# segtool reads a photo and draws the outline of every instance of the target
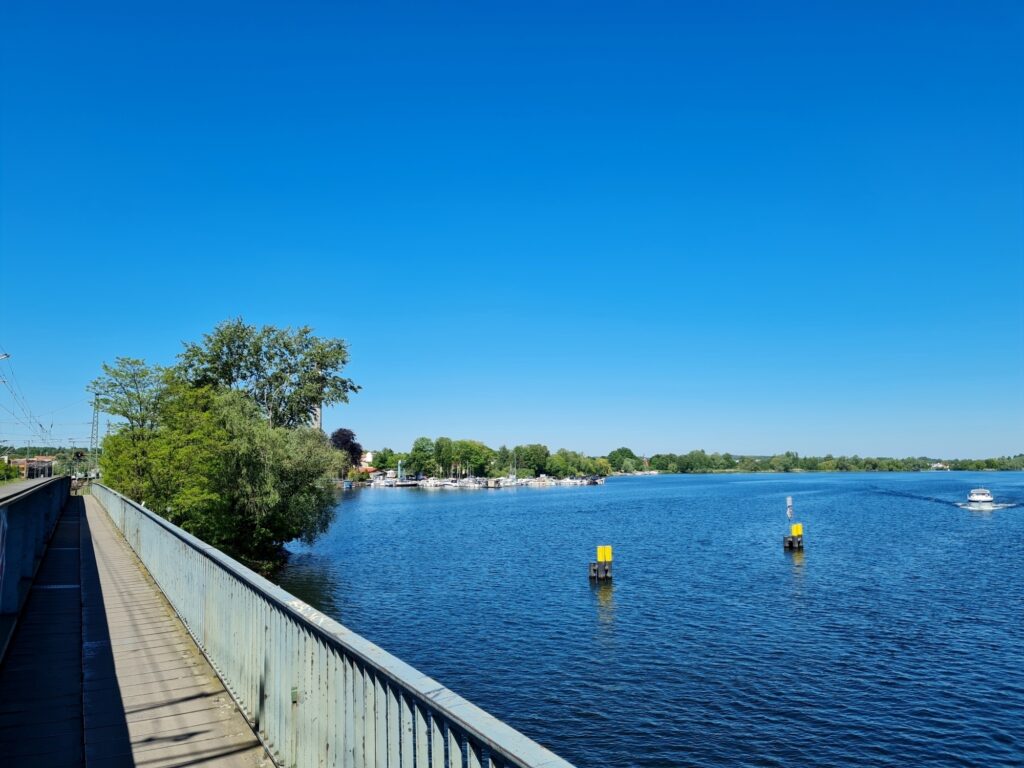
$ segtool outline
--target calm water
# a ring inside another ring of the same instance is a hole
[[[333,529],[313,547],[298,547],[280,583],[286,588],[579,766],[888,765],[1024,765],[1024,505],[983,515],[956,507],[976,484],[990,487],[998,501],[1024,502],[1024,473],[927,473],[890,475],[680,476],[610,479],[604,487],[432,492],[398,489],[366,489],[344,494]],[[613,544],[615,557],[614,585],[591,587],[586,574],[596,544]],[[806,553],[783,553],[786,494],[793,494],[798,518],[805,523]]]

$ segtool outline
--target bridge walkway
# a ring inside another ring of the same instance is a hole
[[[228,766],[232,768],[259,768],[272,765],[248,724],[162,594],[93,497],[72,497],[66,506],[39,571],[11,645],[0,669],[0,763],[6,765],[168,768],[172,766]]]

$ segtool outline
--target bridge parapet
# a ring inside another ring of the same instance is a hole
[[[369,768],[573,768],[568,762],[352,631],[308,605],[211,546],[103,485],[93,484],[93,492],[163,592],[275,760],[286,766],[339,766]]]
[[[0,660],[4,655],[10,638],[61,511],[70,491],[70,478],[65,476],[36,482],[0,498]]]

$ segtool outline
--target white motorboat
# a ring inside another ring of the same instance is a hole
[[[971,490],[968,496],[968,503],[973,504],[989,504],[993,503],[994,499],[990,491],[984,488],[977,488]]]

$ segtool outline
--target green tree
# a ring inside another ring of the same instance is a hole
[[[372,464],[377,469],[384,470],[397,468],[398,459],[396,453],[389,448],[385,447],[373,453],[373,459]]]
[[[234,378],[229,366],[246,362],[228,360],[247,327],[219,328],[205,338],[205,346],[189,345],[183,364],[166,370],[148,366],[142,360],[120,358],[89,386],[104,411],[122,419],[104,440],[99,463],[106,483],[217,547],[260,569],[269,568],[283,557],[283,545],[294,538],[312,539],[324,530],[334,514],[333,480],[340,468],[341,457],[320,430],[307,427],[300,417],[317,388],[328,400],[346,386],[329,380],[339,366],[337,352],[345,347],[340,341],[322,343],[303,329],[298,334],[266,327],[250,338],[256,349],[240,350],[253,358],[271,360],[264,370],[273,378],[303,359],[323,364],[311,385],[301,375],[268,400],[264,395],[269,388],[255,367],[245,368],[247,379]],[[225,368],[214,375],[217,361]],[[331,373],[331,354],[336,364]]]
[[[325,339],[314,336],[310,327],[280,329],[270,326],[258,328],[238,318],[221,323],[199,343],[187,343],[180,357],[179,367],[186,379],[196,386],[210,385],[236,389],[245,393],[257,404],[273,426],[295,427],[307,424],[318,407],[349,401],[348,395],[360,389],[353,381],[340,375],[348,360],[347,344],[341,339]]]
[[[495,454],[493,450],[481,442],[472,440],[456,440],[453,444],[453,456],[461,474],[471,476],[486,476],[490,470]]]
[[[147,365],[143,360],[127,357],[117,357],[114,365],[102,364],[103,375],[91,382],[86,389],[95,396],[101,410],[124,420],[115,424],[115,439],[110,443],[111,453],[101,465],[106,477],[108,472],[118,479],[118,489],[137,500],[141,499],[151,480],[148,474],[152,468],[148,453],[157,425],[161,398],[165,391],[165,384],[170,374],[161,368]]]
[[[545,473],[547,463],[550,453],[547,446],[540,444],[529,444],[515,447],[514,451],[517,468],[524,469],[536,476]]]
[[[615,471],[634,471],[632,470],[623,470],[623,462],[627,459],[631,460],[634,466],[637,466],[638,458],[631,449],[625,447],[621,447],[608,453],[607,460]]]
[[[435,448],[434,443],[430,438],[420,437],[415,440],[408,456],[408,462],[405,468],[408,473],[413,475],[422,474],[433,474],[436,466],[435,459]]]
[[[434,441],[434,460],[438,475],[450,477],[454,474],[455,455],[453,442],[450,438],[441,436]]]
[[[239,392],[208,387],[195,387],[174,380],[165,383],[157,424],[148,442],[146,457],[147,464],[140,483],[130,486],[134,498],[200,538],[263,571],[280,560],[284,543],[296,538],[312,539],[324,530],[334,514],[332,477],[337,474],[339,456],[320,431],[306,427],[290,429],[272,427],[252,401]],[[137,480],[120,454],[129,443],[124,429],[105,437],[101,465],[107,483],[128,494],[126,484]]]
[[[496,452],[492,463],[491,472],[493,477],[504,476],[510,473],[512,468],[512,454],[506,446],[502,444]]]

